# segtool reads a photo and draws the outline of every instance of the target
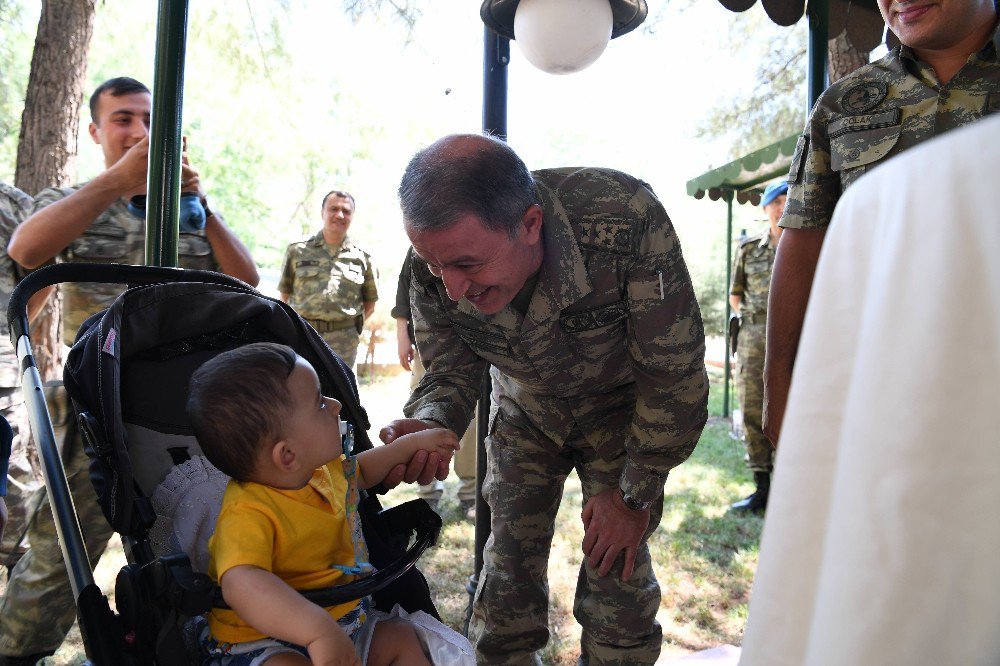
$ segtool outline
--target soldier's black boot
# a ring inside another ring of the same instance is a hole
[[[743,499],[731,505],[730,510],[737,512],[747,512],[762,513],[766,509],[769,492],[770,480],[770,473],[766,472],[754,472],[754,479],[756,484],[756,488],[755,492]]]
[[[36,663],[45,658],[53,655],[55,651],[47,651],[31,655],[23,656],[14,656],[0,655],[0,666],[35,666]]]

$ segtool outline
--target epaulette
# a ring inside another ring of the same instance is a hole
[[[738,239],[740,247],[752,243],[759,243],[764,237],[767,232],[763,232],[753,235],[743,236]]]

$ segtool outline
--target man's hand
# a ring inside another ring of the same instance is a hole
[[[187,151],[186,136],[183,143],[182,161],[181,188],[181,192],[195,192],[204,205],[206,194],[201,184],[198,172],[191,166]]]
[[[764,399],[762,417],[762,428],[763,432],[773,447],[777,447],[787,403],[790,384],[790,377],[784,375],[772,374],[772,378],[764,380]]]
[[[414,358],[414,347],[409,337],[409,333],[407,329],[407,320],[404,318],[396,317],[396,331],[398,355],[401,366],[408,371],[412,371],[412,362]]]
[[[618,488],[612,488],[593,496],[583,508],[582,516],[585,532],[583,543],[583,550],[589,566],[597,570],[598,576],[602,577],[608,574],[619,554],[624,550],[625,558],[621,579],[626,582],[632,575],[638,547],[641,543],[646,529],[649,523],[650,510],[632,510],[625,505]]]
[[[107,169],[106,175],[111,178],[114,184],[114,189],[122,196],[126,198],[146,192],[146,185],[148,165],[149,143],[149,136],[147,135],[127,151],[117,162]]]
[[[447,477],[449,468],[449,460],[435,453],[429,453],[425,451],[418,451],[412,458],[408,465],[398,465],[391,470],[382,483],[387,488],[393,488],[402,482],[410,483],[417,482],[423,485],[429,484],[433,479],[443,480]],[[421,431],[432,428],[439,428],[441,424],[417,419],[399,419],[391,422],[380,431],[379,436],[382,442],[388,445],[403,435]]]

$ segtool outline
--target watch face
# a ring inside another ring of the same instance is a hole
[[[623,492],[622,497],[623,501],[627,507],[633,510],[641,510],[646,508],[639,500],[635,498],[630,495]]]

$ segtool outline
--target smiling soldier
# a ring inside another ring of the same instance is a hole
[[[330,346],[345,362],[349,368],[353,368],[364,322],[373,312],[378,297],[377,284],[377,271],[370,255],[355,244],[347,235],[355,210],[355,198],[347,192],[331,191],[324,198],[321,206],[323,227],[317,234],[289,245],[284,260],[278,288],[282,300],[290,305],[317,330]]]
[[[387,442],[406,432],[441,425],[461,434],[469,423],[482,378],[491,364],[494,384],[483,493],[493,515],[470,631],[479,663],[539,663],[539,653],[548,640],[546,569],[556,516],[567,474],[576,469],[583,489],[584,554],[574,612],[582,627],[582,661],[592,663],[653,664],[661,648],[661,629],[655,618],[661,596],[645,541],[660,521],[667,472],[691,455],[708,415],[703,326],[677,236],[662,206],[647,185],[631,176],[607,169],[569,168],[531,172],[504,142],[476,135],[455,135],[440,140],[412,158],[399,189],[405,229],[414,249],[410,299],[417,344],[428,369],[403,410],[409,418],[394,421],[381,433]]]

